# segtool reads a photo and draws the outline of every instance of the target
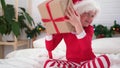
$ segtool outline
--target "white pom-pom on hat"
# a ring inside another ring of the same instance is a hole
[[[91,0],[83,0],[78,2],[74,5],[74,9],[80,14],[85,13],[83,12],[93,11],[98,13],[100,11],[100,7],[95,1]]]

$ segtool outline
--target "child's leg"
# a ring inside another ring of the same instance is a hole
[[[83,64],[78,64],[76,63],[63,60],[59,60],[53,59],[47,60],[45,63],[44,68],[110,68],[110,62],[107,56],[106,55],[102,55],[98,57],[93,60],[88,61],[81,63]]]
[[[80,65],[76,63],[63,60],[54,59],[50,59],[46,61],[44,65],[44,68],[79,68],[80,66]]]
[[[107,56],[106,55],[102,55],[98,57],[93,60],[88,61],[82,64],[81,67],[82,68],[110,68],[110,62]]]

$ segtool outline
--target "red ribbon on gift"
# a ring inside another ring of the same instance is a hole
[[[49,5],[50,2],[54,0],[49,1],[46,5],[46,7],[48,11],[50,18],[51,19],[42,19],[43,22],[48,22],[52,21],[52,22],[57,33],[60,33],[58,29],[56,24],[54,23],[57,22],[64,21],[66,18],[66,16],[54,19],[53,19],[51,11]]]

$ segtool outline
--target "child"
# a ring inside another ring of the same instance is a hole
[[[48,51],[49,55],[49,57],[50,59],[45,62],[44,68],[51,68],[49,67],[54,68],[83,68],[81,67],[86,68],[109,68],[110,66],[110,62],[107,56],[106,55],[102,55],[98,57],[96,57],[94,53],[92,51],[91,44],[92,38],[94,31],[92,25],[90,25],[97,14],[99,10],[99,7],[94,1],[90,0],[85,0],[79,1],[75,0],[78,1],[73,3],[75,3],[74,8],[71,6],[67,8],[66,14],[69,19],[65,21],[67,21],[74,26],[75,30],[75,32],[67,33],[57,34],[49,35],[49,33],[46,37],[46,47]],[[68,60],[64,60],[52,59],[52,52],[62,39],[64,39],[66,46],[66,59]]]

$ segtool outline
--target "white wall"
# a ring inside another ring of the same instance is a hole
[[[114,23],[113,24],[114,20],[118,20],[119,22],[118,23],[120,24],[120,8],[119,3],[120,5],[120,0],[96,0],[100,5],[101,8],[101,12],[100,13],[96,18],[93,23],[94,24],[103,24],[109,26],[113,25]]]
[[[41,22],[41,19],[40,14],[38,9],[38,5],[44,1],[46,0],[32,0],[32,16],[35,22],[37,23]]]
[[[18,6],[21,7],[23,7],[27,9],[28,7],[28,2],[27,4],[28,0],[18,0]],[[6,3],[15,5],[17,3],[15,3],[17,0],[5,0],[6,2]]]

